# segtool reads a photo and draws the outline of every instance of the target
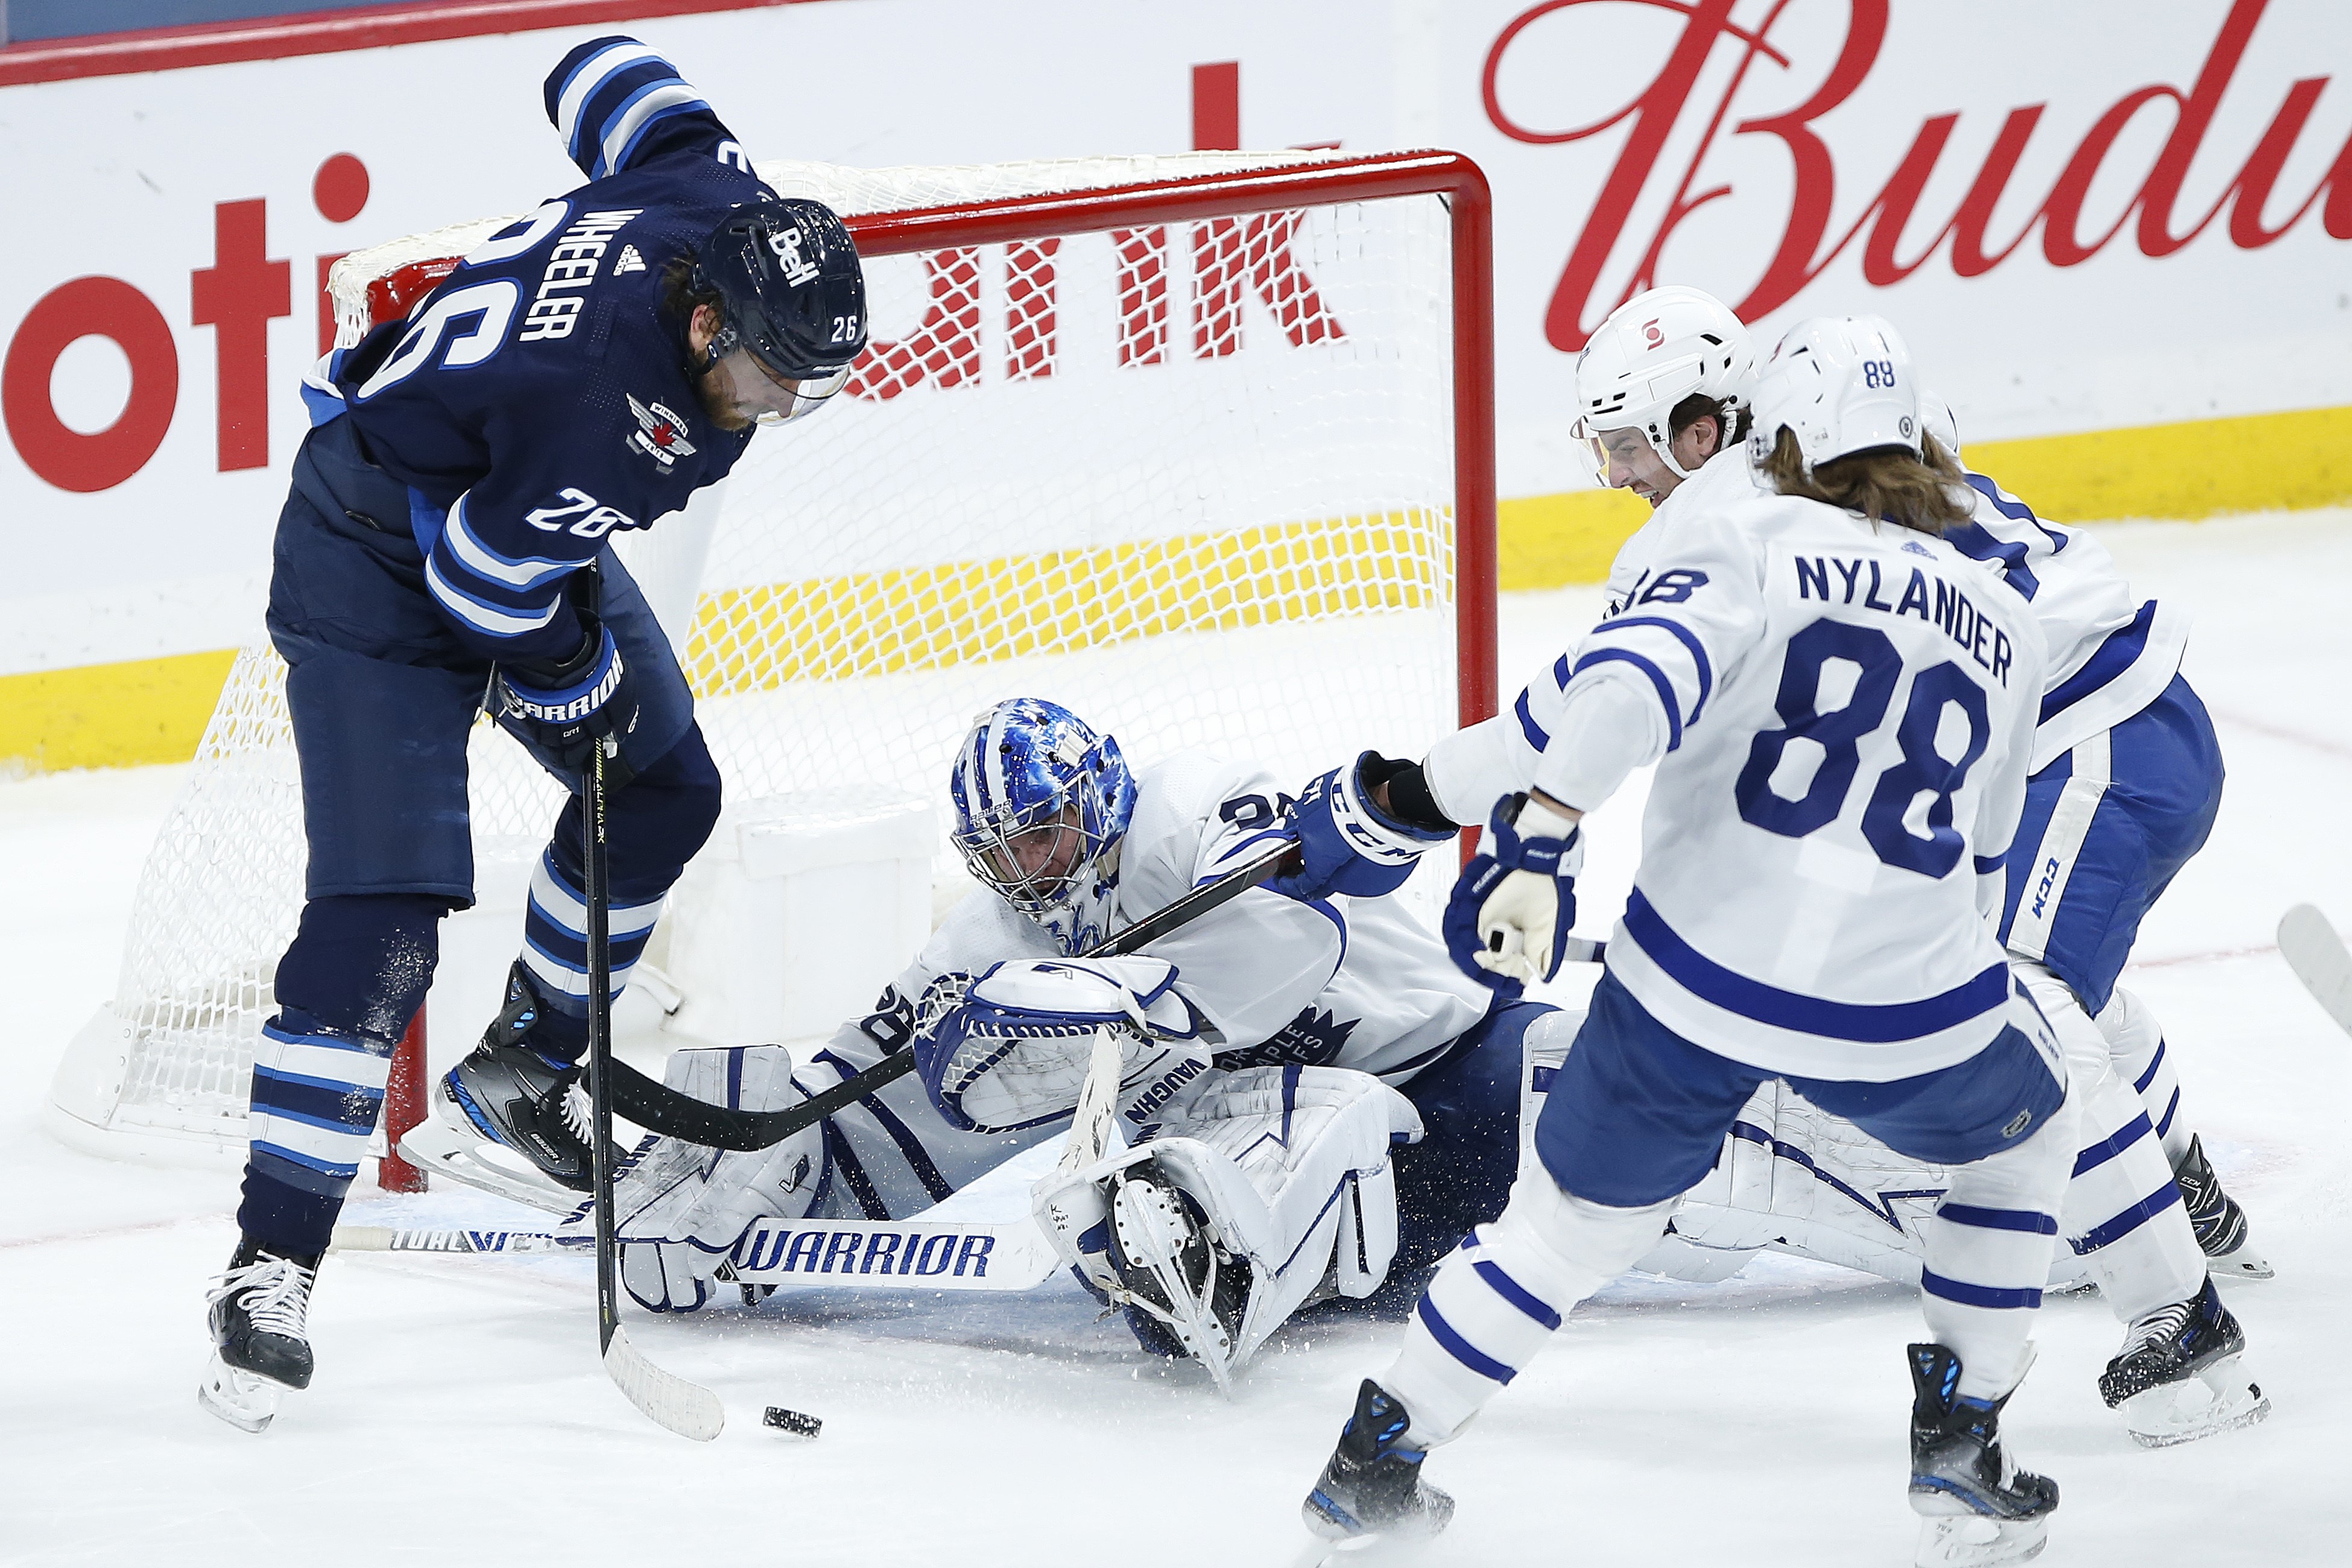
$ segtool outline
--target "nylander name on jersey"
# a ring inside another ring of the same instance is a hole
[[[727,474],[747,447],[751,431],[722,431],[707,417],[688,369],[687,323],[659,309],[663,268],[701,242],[729,209],[770,195],[724,123],[667,60],[634,39],[609,36],[575,47],[547,78],[547,114],[588,181],[482,242],[410,315],[334,356],[305,383],[316,421],[351,416],[374,461],[411,489],[411,527],[426,555],[425,587],[460,639],[491,660],[563,659],[579,647],[583,633],[565,599],[565,582],[617,531],[646,527]]]

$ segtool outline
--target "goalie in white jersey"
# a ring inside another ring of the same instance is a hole
[[[1517,1373],[1574,1304],[1650,1251],[1681,1194],[1706,1175],[1756,1088],[1777,1078],[1915,1159],[1953,1167],[1927,1233],[1921,1298],[1931,1337],[1912,1347],[1912,1506],[1926,1518],[1923,1559],[2014,1562],[2038,1550],[2058,1489],[2005,1457],[1998,1413],[2022,1376],[2074,1142],[2063,1054],[1989,929],[2022,802],[2043,667],[2042,639],[2021,603],[1939,538],[1969,515],[1958,471],[1924,455],[1908,356],[1889,326],[1867,320],[1801,323],[1783,342],[1759,391],[1755,463],[1775,484],[1839,500],[1758,491],[1684,518],[1637,595],[1516,707],[1515,775],[1448,914],[1448,932],[1485,967],[1530,979],[1556,973],[1572,918],[1580,816],[1611,795],[1633,768],[1656,760],[1641,869],[1587,1016],[1533,1131],[1537,1158],[1501,1214],[1437,1270],[1396,1364],[1360,1389],[1355,1412],[1305,1510],[1310,1528],[1335,1537],[1442,1526],[1452,1501],[1420,1480],[1421,1463]],[[1308,888],[1345,868],[1353,823],[1336,803],[1326,824],[1302,809]],[[1369,790],[1365,805],[1408,816],[1395,791]],[[1445,775],[1443,741],[1418,782],[1424,790]]]
[[[757,1216],[908,1219],[1070,1122],[1097,1027],[1113,1026],[1123,1048],[1115,1142],[1101,1162],[1042,1184],[1036,1200],[1049,1234],[1087,1288],[1121,1307],[1147,1349],[1197,1356],[1222,1382],[1309,1300],[1370,1295],[1391,1268],[1424,1267],[1505,1199],[1516,1169],[1523,1036],[1554,1009],[1500,996],[1460,973],[1435,935],[1386,889],[1411,872],[1411,857],[1370,879],[1376,891],[1298,900],[1263,888],[1244,892],[1129,957],[1077,958],[1105,936],[1265,852],[1291,803],[1263,768],[1189,752],[1132,775],[1116,742],[1055,703],[1021,698],[985,713],[960,750],[950,785],[957,846],[982,887],[959,904],[866,1017],[847,1024],[795,1072],[780,1047],[752,1047],[730,1082],[691,1086],[744,1110],[782,1110],[915,1041],[920,1073],[877,1090],[786,1143],[748,1154],[656,1149],[624,1178],[619,1194],[625,1283],[642,1303],[662,1310],[699,1307],[735,1241]]]

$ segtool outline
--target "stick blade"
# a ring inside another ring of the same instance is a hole
[[[603,1364],[613,1383],[647,1418],[682,1436],[704,1442],[715,1440],[725,1427],[724,1405],[709,1391],[659,1368],[634,1347],[623,1329],[616,1324],[603,1354]]]
[[[2352,1035],[2352,954],[2348,954],[2343,941],[2319,910],[2307,903],[2292,907],[2281,919],[2277,932],[2280,950],[2297,976],[2339,1026]]]

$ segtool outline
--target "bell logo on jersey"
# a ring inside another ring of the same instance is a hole
[[[651,457],[664,475],[671,471],[678,457],[691,455],[698,449],[683,434],[684,419],[657,401],[647,405],[630,395],[626,400],[641,428],[627,438],[626,445]]]
[[[795,226],[772,233],[769,243],[783,266],[787,281],[795,287],[807,284],[819,276],[819,268],[802,255],[801,248],[803,239],[800,230]]]

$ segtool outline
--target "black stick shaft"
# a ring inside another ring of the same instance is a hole
[[[806,1101],[777,1112],[732,1111],[681,1094],[621,1063],[613,1063],[614,1102],[624,1114],[651,1131],[706,1147],[740,1151],[768,1148],[914,1070],[915,1058],[910,1045],[884,1057],[880,1061]],[[1199,886],[1088,949],[1081,957],[1121,957],[1185,925],[1276,876],[1297,848],[1294,842],[1282,841],[1218,879]]]
[[[586,830],[583,836],[587,921],[588,1005],[588,1046],[592,1110],[591,1132],[600,1352],[608,1348],[618,1326],[612,1124],[615,1084],[611,1037],[608,872],[604,742],[596,740],[587,774]]]

